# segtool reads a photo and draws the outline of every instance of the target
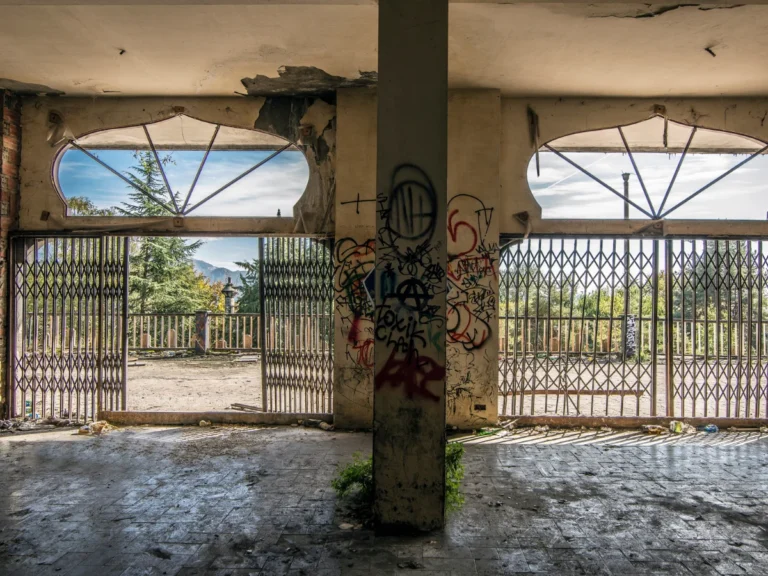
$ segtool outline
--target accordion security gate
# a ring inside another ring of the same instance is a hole
[[[512,242],[502,251],[500,267],[500,385],[499,414],[622,416],[734,417],[763,418],[768,414],[768,310],[765,296],[768,269],[762,240],[585,238],[539,238]]]
[[[262,395],[265,412],[332,413],[333,355],[333,239],[289,237],[275,237],[259,239],[262,314],[261,339],[263,346],[262,377]]]
[[[108,237],[20,237],[12,239],[11,298],[9,325],[11,343],[8,376],[8,413],[10,417],[66,417],[81,421],[96,417],[99,410],[124,410],[126,405],[126,376],[127,340],[124,328],[127,311],[128,238]]]

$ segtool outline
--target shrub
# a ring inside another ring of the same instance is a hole
[[[358,452],[353,454],[353,461],[341,469],[337,477],[332,480],[331,485],[339,497],[343,497],[351,493],[356,492],[358,497],[362,500],[373,502],[373,484],[372,457],[363,459],[362,454]]]
[[[464,453],[464,445],[459,443],[450,443],[446,445],[446,487],[445,496],[446,510],[451,511],[460,508],[464,502],[464,498],[460,491],[461,483],[464,477],[464,467],[462,461]]]
[[[373,504],[373,477],[372,456],[365,458],[358,452],[353,455],[353,461],[340,469],[337,477],[332,480],[331,484],[338,497],[353,496],[366,504],[369,512]],[[462,463],[464,452],[464,444],[450,443],[446,445],[446,459],[445,463],[446,481],[445,503],[447,511],[457,510],[464,502],[464,498],[460,491],[460,487],[464,476],[464,467]]]

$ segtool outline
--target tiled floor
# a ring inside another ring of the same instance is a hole
[[[127,428],[99,437],[74,436],[66,431],[0,437],[0,575],[258,575],[303,574],[310,576],[388,574],[492,575],[518,573],[577,574],[768,574],[768,441],[758,435],[721,434],[721,445],[712,445],[711,437],[690,437],[686,445],[641,445],[648,440],[589,443],[591,433],[566,435],[555,431],[546,436],[521,432],[494,441],[476,438],[466,451],[465,507],[450,516],[445,532],[414,538],[376,538],[367,530],[342,530],[329,484],[338,463],[357,450],[368,451],[371,436],[306,429],[192,428]],[[517,435],[521,441],[504,444]]]

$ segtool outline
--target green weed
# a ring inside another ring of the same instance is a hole
[[[370,511],[373,504],[373,477],[372,456],[365,458],[359,453],[354,453],[352,462],[340,468],[338,475],[332,480],[331,485],[339,498],[350,497],[362,504]],[[446,511],[452,511],[461,507],[465,499],[459,490],[464,476],[464,467],[462,461],[464,453],[464,445],[459,443],[448,443],[446,447],[446,460],[445,464],[446,476],[446,486],[445,497]]]

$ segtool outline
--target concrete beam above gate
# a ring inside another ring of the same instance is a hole
[[[375,319],[374,433],[373,450],[376,525],[381,530],[430,530],[443,526],[445,481],[446,275],[448,15],[448,0],[393,0],[379,3],[379,68],[377,158],[377,206]]]

